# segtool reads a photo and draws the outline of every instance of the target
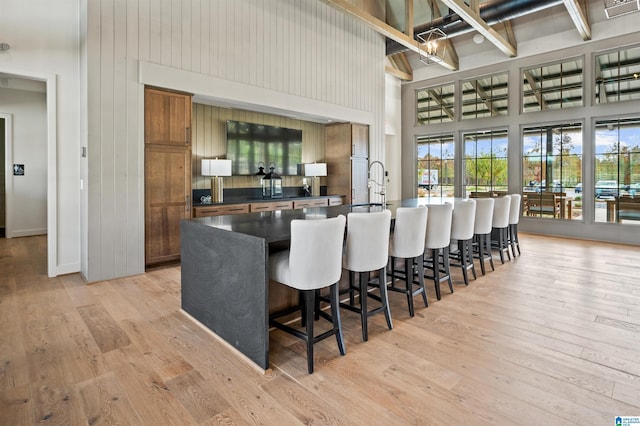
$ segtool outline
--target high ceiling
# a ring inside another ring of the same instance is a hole
[[[639,0],[373,0],[321,0],[361,20],[386,37],[388,66],[387,71],[404,80],[413,80],[413,70],[428,63],[435,63],[451,71],[459,70],[460,57],[484,51],[500,52],[508,58],[518,56],[518,42],[533,40],[543,34],[575,31],[583,41],[591,39],[592,20],[601,21],[623,14],[636,12],[640,7]],[[429,53],[425,43],[427,37],[439,38],[437,50]]]

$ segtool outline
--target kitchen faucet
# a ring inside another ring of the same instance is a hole
[[[382,199],[382,207],[385,208],[386,206],[386,200],[385,177],[386,175],[384,165],[381,161],[376,160],[369,164],[368,175],[368,188],[371,188],[373,183],[374,184],[381,189],[377,192],[374,191],[375,194],[381,195]],[[382,183],[379,182],[372,178],[371,177],[371,169],[375,164],[379,164],[382,169]]]

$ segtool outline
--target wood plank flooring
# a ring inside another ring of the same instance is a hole
[[[522,256],[503,265],[497,260],[496,270],[464,286],[459,269],[454,269],[454,295],[444,285],[442,301],[436,300],[432,283],[428,284],[429,308],[416,298],[416,317],[409,318],[404,294],[390,293],[394,329],[389,331],[381,314],[370,319],[369,342],[362,342],[358,315],[343,310],[347,356],[340,357],[334,338],[316,344],[315,374],[307,375],[304,344],[281,331],[271,331],[271,373],[263,375],[180,312],[180,267],[160,269],[138,276],[86,285],[77,273],[52,279],[46,277],[46,237],[0,239],[0,425],[54,424],[59,425],[101,424],[174,425],[253,424],[278,425],[312,424],[423,425],[435,424],[613,425],[615,415],[640,415],[640,247],[619,245],[522,234]]]

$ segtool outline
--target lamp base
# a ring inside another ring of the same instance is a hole
[[[316,197],[320,196],[320,182],[319,178],[314,176],[313,178],[312,176],[312,196]]]
[[[213,203],[223,203],[223,178],[221,177],[215,176],[211,178],[211,194]]]

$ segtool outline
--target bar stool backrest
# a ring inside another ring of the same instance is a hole
[[[509,218],[509,224],[518,224],[519,222],[521,207],[521,194],[511,194],[511,198]]]
[[[474,234],[474,228],[476,208],[476,199],[463,199],[454,201],[454,206],[452,214],[451,236],[451,240],[468,240],[472,238]]]
[[[390,209],[381,212],[367,213],[349,213],[347,216],[347,237],[344,262],[343,263],[344,268],[350,271],[359,272],[363,272],[374,271],[385,267],[388,261],[391,214]]]
[[[425,248],[430,249],[435,249],[449,246],[450,240],[451,228],[452,220],[453,204],[449,203],[446,203],[441,205],[433,205],[428,207],[429,211],[425,239]]]
[[[291,220],[291,243],[289,253],[289,266],[291,277],[289,282],[278,281],[300,290],[305,290],[323,288],[337,283],[340,279],[342,271],[342,255],[346,217],[343,214],[334,218],[310,220]]]
[[[495,198],[495,203],[493,213],[492,228],[506,228],[509,223],[509,215],[511,199],[512,198],[508,195],[504,196]]]
[[[424,206],[419,207],[401,207],[397,208],[396,213],[395,224],[390,247],[390,256],[405,259],[416,257],[422,255],[425,248],[424,237],[426,230],[428,214],[428,208]]]
[[[476,211],[474,227],[474,234],[479,235],[484,235],[490,233],[492,228],[493,213],[495,201],[495,198],[482,198],[480,199],[476,199]]]

